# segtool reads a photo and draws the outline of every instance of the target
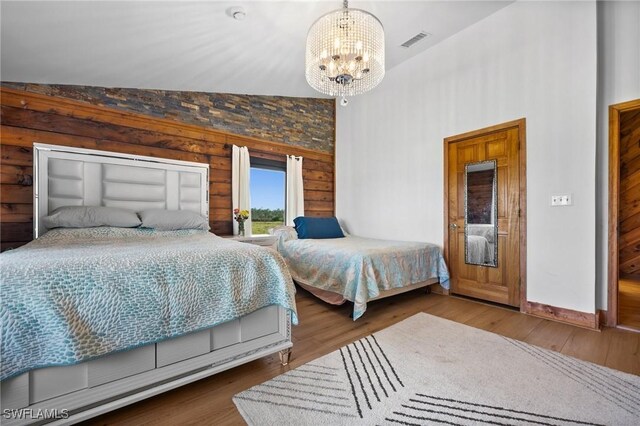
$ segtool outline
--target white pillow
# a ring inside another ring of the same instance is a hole
[[[344,225],[339,221],[338,220],[341,229],[345,237],[349,236],[350,235],[345,229]]]
[[[50,215],[46,216],[42,219],[45,227],[49,229],[56,228],[87,228],[105,226],[129,228],[138,226],[142,223],[135,212],[124,209],[111,207],[93,206],[63,206],[53,211]]]
[[[284,242],[292,240],[298,239],[298,235],[294,227],[282,225],[270,229],[270,234],[278,237],[278,239]]]
[[[206,231],[210,229],[207,219],[199,213],[183,210],[150,209],[142,211],[138,213],[142,222],[142,227],[147,228],[152,228],[161,231],[167,231],[187,229],[198,229]]]

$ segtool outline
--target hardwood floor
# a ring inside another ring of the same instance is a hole
[[[619,295],[618,300],[619,304],[618,313],[618,323],[623,326],[629,327],[640,330],[640,282],[622,279],[619,282]]]
[[[423,290],[419,290],[370,303],[366,314],[355,323],[348,316],[351,306],[334,307],[321,302],[302,289],[298,289],[297,300],[300,325],[293,328],[293,359],[288,367],[281,367],[277,355],[258,360],[99,417],[86,424],[144,425],[173,424],[187,425],[196,424],[234,425],[244,423],[231,400],[234,394],[335,350],[346,344],[398,322],[418,312],[424,312],[523,341],[605,366],[634,374],[640,375],[640,334],[617,329],[605,329],[601,332],[587,330],[522,314],[515,311],[458,298],[433,294],[426,295]]]

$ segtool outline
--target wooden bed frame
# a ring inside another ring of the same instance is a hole
[[[288,363],[292,345],[291,336],[291,319],[288,311],[278,306],[269,306],[238,319],[201,331],[74,365],[36,369],[0,383],[1,421],[3,425],[41,423],[51,421],[62,424],[76,423],[262,357],[279,352],[283,366]],[[134,177],[151,169],[165,172],[165,202],[168,208],[180,208],[196,211],[208,217],[208,165],[196,163],[40,144],[34,145],[34,224],[36,237],[45,231],[41,218],[60,205],[110,205],[103,199],[95,196],[95,191],[85,191],[77,197],[56,197],[56,188],[69,172],[56,176],[54,172],[67,164],[78,166],[84,173],[80,177],[84,185],[108,185],[98,177],[103,175],[99,168],[105,165],[128,168]],[[147,196],[130,200],[133,209],[137,210],[148,201]],[[190,192],[182,188],[183,182],[190,182]],[[200,183],[196,189],[192,186],[197,176]],[[119,178],[118,184],[128,183]],[[191,194],[191,199],[185,198],[185,194]],[[88,200],[86,193],[92,194]]]

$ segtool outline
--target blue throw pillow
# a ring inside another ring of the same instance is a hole
[[[318,239],[339,238],[343,238],[344,235],[338,222],[335,217],[298,217],[294,219],[295,228],[299,239]]]

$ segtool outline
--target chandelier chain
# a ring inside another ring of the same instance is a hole
[[[348,0],[343,0],[343,8],[346,9],[348,8]]]

